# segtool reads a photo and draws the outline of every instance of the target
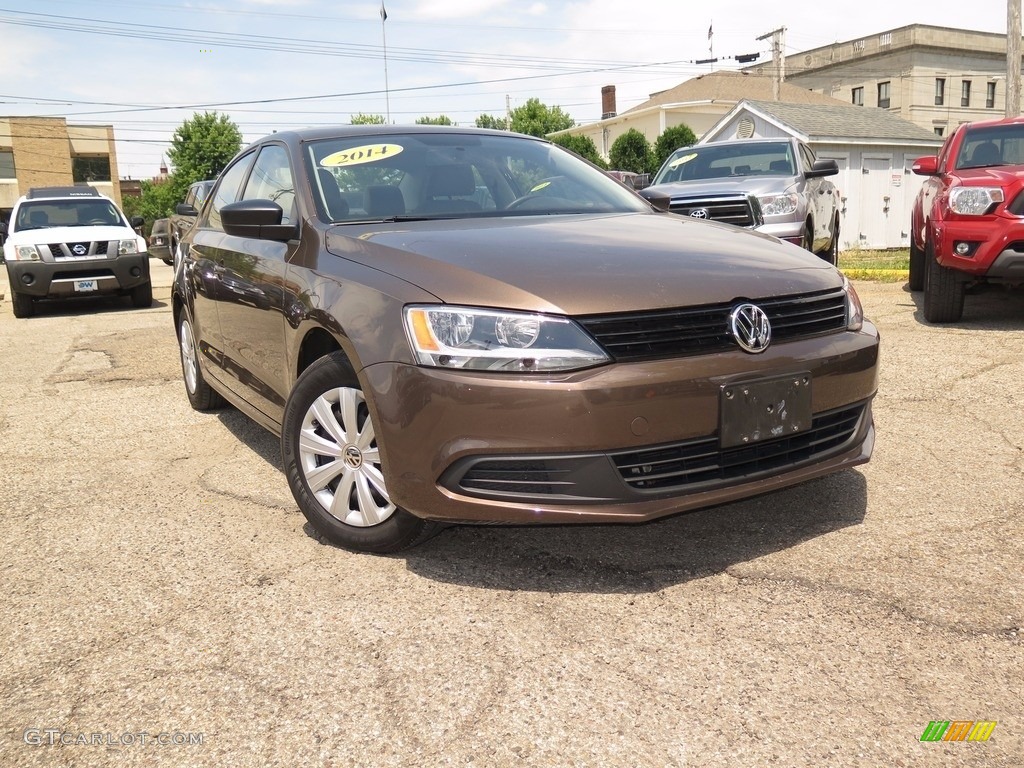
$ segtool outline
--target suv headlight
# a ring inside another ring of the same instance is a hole
[[[1003,202],[1004,198],[1003,189],[996,187],[956,187],[950,192],[949,201],[950,209],[955,213],[963,215],[983,215],[989,212],[997,204]]]
[[[138,242],[134,239],[125,239],[118,242],[118,255],[124,255],[135,254],[139,252]]]
[[[13,248],[13,256],[14,260],[23,261],[38,261],[42,259],[36,245],[18,245]]]
[[[787,193],[789,194],[758,196],[762,210],[763,216],[786,215],[794,213],[798,209],[799,203],[799,196],[794,193]]]
[[[843,288],[846,294],[847,308],[847,330],[854,331],[862,330],[864,317],[863,309],[859,297],[850,281],[844,275],[843,280]]]
[[[419,363],[426,366],[512,372],[538,372],[575,370],[609,362],[610,358],[576,323],[566,318],[538,314],[441,305],[407,306],[404,316],[407,333]]]

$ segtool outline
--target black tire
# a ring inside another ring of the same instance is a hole
[[[908,286],[911,291],[920,291],[924,289],[925,275],[925,252],[916,246],[912,234],[911,238],[909,256],[909,273]]]
[[[828,248],[818,254],[821,259],[834,266],[838,265],[840,225],[838,213],[835,215],[830,236],[830,244]]]
[[[941,266],[935,258],[930,244],[926,244],[926,249],[924,255],[925,267],[923,312],[926,320],[932,323],[944,323],[955,322],[961,319],[963,313],[965,286],[955,270]]]
[[[225,404],[223,397],[209,386],[204,377],[200,364],[190,317],[187,311],[183,309],[179,319],[178,333],[180,357],[182,366],[184,384],[189,401],[193,409],[204,412],[222,408]]]
[[[308,367],[299,378],[286,403],[281,439],[284,470],[295,499],[301,511],[315,530],[332,543],[357,552],[388,553],[405,549],[426,540],[441,528],[436,524],[419,518],[393,504],[385,488],[379,451],[368,407],[353,369],[343,354],[337,352],[321,358]]]
[[[812,220],[807,220],[801,233],[801,245],[804,249],[814,253],[814,232]]]
[[[131,300],[134,307],[141,308],[150,307],[153,301],[152,284],[149,280],[145,283],[134,287],[131,291]]]
[[[28,318],[34,315],[34,303],[33,298],[29,295],[17,292],[12,290],[11,294],[13,314],[17,318]]]

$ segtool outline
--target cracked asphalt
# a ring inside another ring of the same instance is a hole
[[[234,411],[195,414],[184,396],[168,301],[171,269],[153,261],[157,303],[148,310],[131,310],[126,299],[55,306],[28,320],[14,320],[8,296],[0,305],[2,482],[0,486],[0,585],[5,606],[0,631],[0,766],[1023,766],[1024,755],[1024,297],[995,293],[969,297],[963,322],[949,327],[926,326],[913,296],[897,285],[858,284],[867,312],[883,332],[882,383],[875,410],[879,438],[871,464],[771,495],[639,526],[527,528],[457,527],[398,557],[355,555],[319,542],[291,500],[275,439]],[[997,721],[988,742],[921,743],[920,736],[931,720]]]

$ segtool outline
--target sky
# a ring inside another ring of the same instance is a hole
[[[333,0],[0,0],[0,116],[37,115],[65,117],[69,124],[113,124],[121,178],[155,177],[176,127],[199,111],[226,113],[239,127],[246,143],[276,130],[346,123],[357,113],[385,115],[398,124],[443,114],[458,124],[472,125],[479,114],[501,115],[533,98],[561,107],[580,125],[601,118],[601,86],[615,84],[619,113],[646,100],[649,95],[710,71],[740,68],[732,57],[760,52],[758,63],[770,62],[770,41],[756,39],[784,26],[787,55],[916,23],[1001,33],[1006,32],[1007,0],[923,0],[839,2],[832,0],[722,0],[710,4],[687,0],[575,0],[385,0],[386,20],[382,21],[380,1]],[[715,65],[695,62],[717,56]]]

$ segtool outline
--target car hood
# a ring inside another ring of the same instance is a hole
[[[118,226],[59,226],[39,229],[29,229],[17,231],[9,234],[6,242],[15,245],[79,242],[104,241],[127,239],[137,239],[136,233],[130,228]]]
[[[756,299],[835,288],[843,284],[839,272],[801,248],[747,230],[670,214],[637,213],[628,214],[514,217],[335,226],[328,230],[325,241],[329,252],[402,278],[448,303],[498,307],[574,315],[729,302],[739,298]]]
[[[954,172],[963,181],[973,184],[989,184],[995,186],[1005,186],[1024,179],[1024,165],[1012,165],[983,168],[963,169]]]
[[[709,179],[653,185],[645,189],[673,197],[680,196],[719,194],[753,194],[757,195],[782,193],[790,189],[797,180],[795,177],[757,177],[748,176],[744,177],[731,177],[720,179]]]

